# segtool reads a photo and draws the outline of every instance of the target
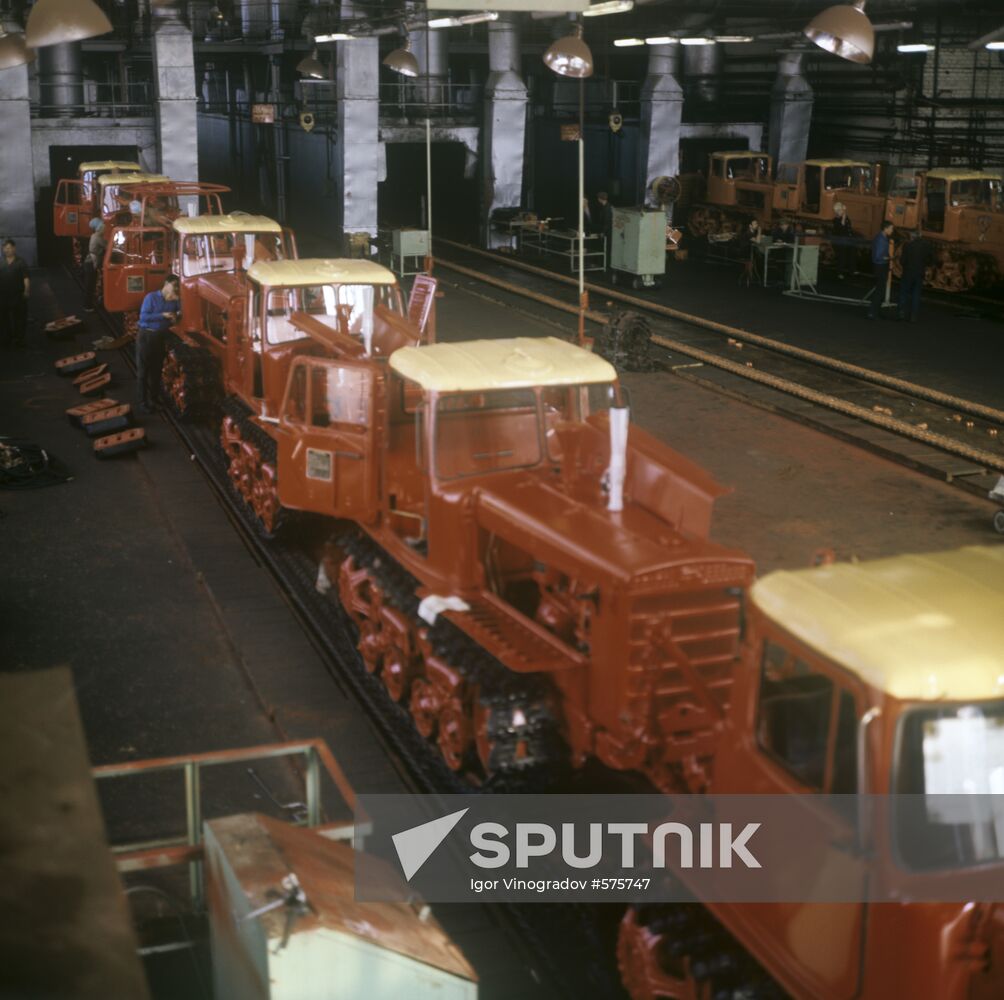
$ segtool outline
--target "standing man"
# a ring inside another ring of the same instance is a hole
[[[166,351],[166,341],[167,331],[178,319],[180,284],[179,278],[172,274],[167,277],[161,290],[148,293],[142,302],[136,345],[137,378],[138,386],[138,412],[145,414],[152,412],[160,397],[161,371]]]
[[[898,301],[899,317],[903,321],[918,322],[921,296],[926,270],[932,261],[932,251],[929,243],[924,239],[919,231],[915,231],[902,251],[901,259],[902,271]]]
[[[612,222],[612,210],[608,198],[608,194],[604,190],[597,193],[595,209],[592,214],[593,224],[593,232],[597,234],[609,237],[609,234]]]
[[[30,292],[30,282],[27,265],[16,253],[16,243],[12,238],[4,241],[0,263],[0,341],[4,346],[23,347],[27,322],[27,309]]]
[[[842,242],[836,242],[834,248],[839,279],[844,279],[845,274],[855,272],[856,249],[849,242],[854,236],[852,223],[845,205],[841,202],[836,202],[834,206],[835,217],[833,224],[833,234]]]
[[[871,252],[871,258],[873,277],[875,283],[869,308],[868,319],[875,320],[879,318],[884,300],[890,271],[890,265],[891,237],[894,229],[893,222],[886,221],[872,241]]]
[[[88,252],[83,264],[84,276],[84,312],[94,312],[98,275],[104,259],[106,247],[106,242],[104,238],[104,224],[102,220],[97,218],[91,220],[90,226],[93,231],[89,241]]]

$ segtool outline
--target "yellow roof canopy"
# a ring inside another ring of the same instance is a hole
[[[98,182],[102,187],[113,184],[118,185],[129,185],[159,183],[164,184],[170,183],[171,179],[164,175],[138,172],[130,173],[107,173],[98,178]]]
[[[241,213],[218,215],[204,215],[193,217],[182,216],[173,222],[173,229],[184,235],[196,235],[230,233],[270,233],[281,234],[282,228],[277,222],[264,216],[259,216]]]
[[[257,262],[246,272],[250,278],[265,286],[296,286],[335,284],[396,285],[396,278],[390,270],[372,261],[360,259],[302,259],[297,260]]]
[[[805,166],[828,167],[852,167],[871,168],[873,164],[863,161],[858,161],[846,159],[815,159],[805,161]]]
[[[842,563],[807,570],[774,572],[755,583],[751,591],[753,603],[793,636],[875,688],[899,699],[940,700],[1004,698],[1004,546],[967,548],[923,555],[906,555],[860,563]]]
[[[927,171],[926,177],[950,181],[979,180],[1002,180],[1002,172],[956,169],[945,169],[934,169]]]
[[[142,172],[142,168],[139,163],[130,161],[117,161],[110,160],[106,161],[93,161],[81,163],[78,168],[78,173],[82,174],[87,172],[102,171],[135,172]]]
[[[728,151],[716,152],[710,155],[716,158],[730,159],[735,158],[762,157],[768,157],[769,154],[761,151],[745,150],[747,151]]]
[[[399,374],[429,391],[444,392],[475,391],[612,382],[616,379],[616,371],[610,363],[589,351],[553,337],[482,340],[401,348],[391,355],[390,365]]]

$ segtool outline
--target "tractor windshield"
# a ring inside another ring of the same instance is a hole
[[[727,163],[726,173],[729,179],[753,181],[761,181],[767,179],[769,172],[767,156],[742,157],[730,158]]]
[[[951,205],[958,207],[976,207],[996,211],[1004,210],[1004,199],[1002,199],[1002,180],[995,178],[955,180],[951,186]]]
[[[852,164],[848,165],[830,166],[825,169],[824,182],[826,190],[847,190],[865,192],[872,190],[873,178],[873,172],[871,167],[865,164]]]
[[[186,277],[212,272],[223,272],[234,273],[239,268],[242,272],[256,262],[284,260],[284,248],[281,234],[272,232],[257,233],[239,232],[190,235],[185,237],[182,245],[181,262],[182,275]]]
[[[269,344],[277,344],[302,339],[307,335],[293,327],[290,321],[294,313],[303,312],[328,325],[352,336],[368,339],[372,337],[375,306],[380,305],[399,315],[402,310],[396,285],[344,284],[324,284],[319,285],[273,288],[268,289],[266,296],[266,339]]]
[[[435,439],[436,475],[444,480],[536,466],[546,457],[549,462],[560,464],[562,457],[560,426],[583,421],[590,413],[603,412],[615,403],[616,395],[613,383],[585,385],[568,385],[458,393],[440,396],[437,401]]]
[[[899,855],[909,869],[924,870],[967,867],[1004,861],[1004,702],[913,708],[906,712],[900,724],[894,788],[904,798],[895,800],[895,837]]]

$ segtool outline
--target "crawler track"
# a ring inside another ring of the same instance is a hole
[[[657,366],[712,389],[783,414],[983,497],[1004,467],[1004,411],[706,319],[605,286],[588,284],[586,289],[616,308],[586,311],[594,336],[623,307],[643,316],[651,328]],[[575,286],[575,279],[498,254],[437,238],[437,263],[441,268],[502,292],[493,300],[514,309],[513,296],[526,297],[553,310],[554,324],[559,313],[578,314],[573,298],[561,286]],[[467,282],[462,288],[483,296]],[[571,325],[558,324],[571,335]]]

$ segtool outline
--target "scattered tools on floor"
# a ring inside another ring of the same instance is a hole
[[[79,390],[82,395],[94,395],[103,391],[111,382],[112,375],[109,372],[92,377],[78,386]]]
[[[58,374],[63,375],[75,374],[89,367],[96,359],[96,355],[94,351],[89,351],[63,358],[55,362],[55,367]]]
[[[80,422],[80,427],[91,437],[103,436],[118,431],[130,428],[132,410],[131,405],[126,403],[106,408],[83,416]]]
[[[103,363],[92,368],[86,370],[77,375],[73,380],[73,385],[78,387],[94,378],[107,372],[108,368],[107,363]]]
[[[42,487],[70,481],[73,477],[64,463],[37,444],[22,439],[9,437],[0,437],[0,489],[17,490]]]
[[[119,405],[117,400],[107,397],[101,399],[69,408],[65,411],[71,425],[80,427],[83,417]]]
[[[135,427],[121,432],[99,438],[94,443],[94,453],[97,458],[107,458],[130,452],[137,451],[146,445],[146,433],[143,428]]]
[[[71,340],[83,326],[83,320],[75,315],[71,315],[47,323],[44,328],[47,338],[51,340]]]

